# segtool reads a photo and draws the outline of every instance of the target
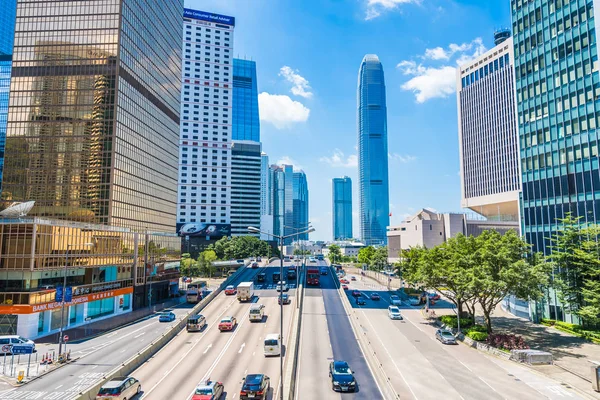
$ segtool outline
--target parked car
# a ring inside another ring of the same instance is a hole
[[[100,388],[95,400],[122,400],[131,399],[138,395],[141,391],[141,383],[136,378],[130,377],[116,377],[105,383],[101,388]]]
[[[235,295],[237,292],[236,288],[232,285],[229,285],[225,288],[224,293],[225,291],[225,295]]]
[[[388,307],[388,315],[390,319],[394,320],[399,319],[397,320],[402,320],[403,318],[401,314],[400,309],[396,306],[391,305],[391,306]]]
[[[224,392],[224,387],[222,383],[214,381],[208,380],[207,381],[198,385],[195,390],[191,400],[220,400]]]
[[[457,344],[456,339],[453,334],[449,331],[448,330],[438,329],[435,334],[436,339],[443,343],[444,344]]]
[[[329,377],[331,378],[332,390],[337,391],[345,392],[352,391],[352,392],[356,391],[357,384],[354,376],[352,371],[346,361],[331,361],[329,369]]]
[[[390,303],[397,306],[401,305],[401,301],[399,297],[400,296],[395,295],[391,295],[390,298]]]
[[[373,300],[377,301],[381,299],[380,295],[377,293],[372,293],[370,296],[371,300]]]
[[[263,400],[267,398],[270,388],[270,378],[263,374],[248,374],[243,380],[243,384],[240,393],[240,399],[244,400],[251,399],[258,399]]]
[[[218,326],[218,328],[221,332],[226,331],[232,331],[235,327],[237,325],[237,321],[235,317],[231,316],[227,316],[222,318]]]
[[[164,311],[166,312],[162,312],[159,317],[159,322],[170,322],[176,319],[176,315],[171,311]]]

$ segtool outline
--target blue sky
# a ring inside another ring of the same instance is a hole
[[[306,172],[310,191],[310,218],[316,230],[310,237],[314,240],[330,240],[332,233],[331,208],[331,178],[347,175],[353,179],[354,235],[358,237],[358,220],[356,98],[357,73],[362,57],[369,53],[377,54],[384,65],[387,95],[391,224],[397,224],[405,217],[424,207],[442,211],[460,211],[460,190],[455,83],[455,68],[458,62],[474,56],[493,46],[493,30],[510,25],[509,1],[451,0],[186,0],[187,7],[236,17],[234,53],[237,57],[255,60],[257,64],[263,150],[269,154],[271,163],[289,161]]]

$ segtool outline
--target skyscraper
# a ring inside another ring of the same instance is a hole
[[[460,66],[457,70],[457,84],[458,122],[462,207],[466,207],[490,219],[513,221],[518,230],[518,202],[520,190],[518,139],[516,128],[513,55],[513,41],[508,30],[501,30],[495,34],[498,44],[482,55]]]
[[[352,228],[352,182],[350,178],[346,176],[339,178],[334,178],[332,181],[332,191],[333,207],[332,211],[333,237],[334,241],[339,240],[350,239],[353,237]]]
[[[358,77],[357,101],[358,115],[357,121],[358,125],[359,181],[360,205],[360,232],[362,241],[368,245],[385,245],[387,241],[386,234],[386,229],[389,224],[389,192],[388,169],[387,132],[387,114],[385,85],[383,68],[381,63],[376,55],[365,55],[360,66]]]
[[[233,59],[233,111],[232,140],[248,140],[260,142],[260,128],[258,102],[258,94],[256,74],[256,64],[254,61],[239,59]]]
[[[246,235],[259,236],[259,234],[253,234],[248,231],[248,226],[260,227],[261,221],[261,143],[253,141],[232,141],[231,193],[231,232],[232,236],[241,236]]]
[[[308,185],[305,173],[302,170],[293,172],[293,214],[294,216],[293,221],[294,233],[306,230],[309,222],[309,194]],[[308,240],[309,233],[305,233],[293,238],[295,240]]]
[[[181,57],[181,20],[183,0],[165,2],[158,0],[89,0],[81,8],[70,2],[40,0],[33,2],[18,0],[6,145],[3,185],[3,197],[17,201],[36,200],[31,215],[99,223],[146,230],[175,231],[177,183]]]
[[[12,59],[16,13],[16,4],[17,0],[6,0],[3,4],[0,10],[0,190],[1,192],[2,172],[3,172],[5,144],[8,113],[10,85]]]
[[[224,224],[219,231],[226,231],[230,221],[231,177],[231,154],[233,87],[232,75],[233,69],[233,39],[235,18],[197,10],[185,9],[183,15],[183,55],[181,107],[180,163],[179,176],[178,228],[187,223],[208,224]]]
[[[261,216],[260,229],[264,232],[274,234],[274,222],[273,213],[274,209],[273,204],[273,171],[269,164],[269,158],[267,154],[263,152],[261,155]],[[271,240],[270,236],[262,233],[260,239],[265,240]]]

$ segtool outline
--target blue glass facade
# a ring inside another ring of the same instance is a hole
[[[16,0],[7,0],[2,3],[0,11],[0,192],[2,179],[7,125],[10,85],[13,47],[16,16]]]
[[[293,172],[293,222],[294,232],[298,232],[302,230],[305,230],[308,225],[309,219],[309,194],[307,180],[305,173],[302,171]],[[297,240],[308,240],[309,233],[305,233],[297,236]]]
[[[386,229],[389,224],[389,192],[388,169],[387,130],[387,114],[385,85],[383,68],[381,63],[376,55],[367,55],[363,59],[359,70],[357,95],[358,111],[359,190],[360,196],[360,229],[361,239],[368,245],[383,245],[387,244]]]
[[[258,100],[258,94],[256,74],[256,63],[253,61],[238,59],[233,59],[233,86],[232,137],[233,140],[248,140],[260,142],[260,130]]]
[[[353,238],[352,227],[352,183],[350,178],[346,176],[342,178],[334,178],[332,181],[333,205],[332,215],[333,217],[333,240],[341,240]]]

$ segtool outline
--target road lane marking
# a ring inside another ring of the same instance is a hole
[[[243,350],[246,344],[245,345],[245,341],[241,346],[238,352],[239,355]]]
[[[463,366],[471,372],[473,372],[466,364],[459,360],[458,360]]]
[[[206,354],[212,346],[212,342],[211,344],[209,344],[203,353],[204,354]]]
[[[495,390],[489,383],[485,381],[482,377],[478,376],[479,379],[483,382],[490,388],[495,392],[502,397],[503,397],[500,393]]]
[[[60,385],[56,387],[53,389],[56,390],[63,386],[64,385]]]
[[[144,335],[145,335],[146,332],[142,332],[142,333],[136,336],[134,336],[134,339],[136,339]]]

